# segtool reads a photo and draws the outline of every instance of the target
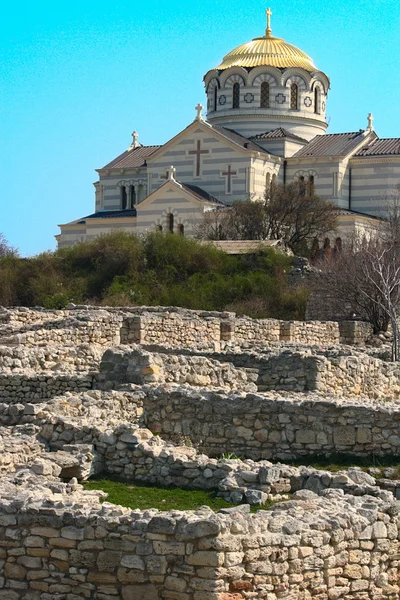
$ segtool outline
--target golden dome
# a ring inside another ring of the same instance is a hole
[[[313,63],[312,59],[298,48],[286,42],[280,38],[273,37],[270,22],[271,11],[268,9],[267,14],[268,24],[265,36],[256,38],[249,42],[239,46],[227,54],[224,58],[222,63],[216,69],[221,70],[236,66],[251,68],[259,66],[271,66],[279,68],[299,67],[311,72],[318,69]]]

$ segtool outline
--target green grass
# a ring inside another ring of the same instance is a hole
[[[194,490],[190,490],[178,488],[164,488],[123,482],[107,479],[94,479],[81,483],[86,490],[104,490],[108,495],[105,501],[115,504],[134,509],[139,509],[143,510],[154,508],[162,511],[177,510],[194,510],[198,509],[202,506],[207,506],[216,511],[222,508],[230,508],[234,505],[227,502],[221,498],[218,498],[215,491]],[[269,502],[262,507],[252,507],[252,513],[261,508],[265,510],[276,502]]]
[[[395,469],[394,478],[400,479],[400,457],[393,455],[377,456],[373,454],[363,456],[365,457],[354,456],[350,454],[333,453],[329,455],[312,455],[303,457],[290,461],[285,461],[285,463],[295,466],[307,466],[328,471],[335,472],[346,469],[350,467],[359,467],[366,472],[370,468],[374,468],[379,469],[382,473],[386,468],[390,467]]]

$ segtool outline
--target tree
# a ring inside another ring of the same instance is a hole
[[[334,203],[321,198],[315,194],[313,186],[300,181],[295,181],[285,185],[277,185],[272,189],[266,189],[265,196],[265,215],[267,226],[267,235],[269,239],[283,239],[295,254],[303,250],[306,243],[310,244],[313,238],[320,238],[333,231],[337,228],[337,208]]]
[[[199,226],[197,232],[197,237],[204,239],[215,240],[225,239],[234,240],[251,240],[278,239],[284,241],[294,253],[309,253],[308,247],[312,242],[313,238],[324,236],[335,229],[337,225],[337,208],[334,204],[316,196],[313,187],[302,182],[293,182],[287,185],[267,185],[263,201],[257,201],[235,202],[231,207],[208,212]]]
[[[230,210],[229,207],[218,206],[217,208],[205,212],[201,221],[195,225],[195,238],[202,240],[227,240],[228,222],[228,214]]]
[[[0,257],[3,257],[17,254],[17,250],[11,246],[10,245],[3,234],[0,231]]]
[[[392,356],[393,360],[399,360],[399,349],[398,312],[400,308],[400,241],[397,218],[392,220],[390,214],[388,219],[374,232],[368,237],[356,239],[349,243],[338,254],[325,256],[320,265],[326,277],[326,287],[343,303],[348,303],[356,314],[370,322],[373,326],[374,332],[387,331],[390,322],[393,333],[393,341]]]

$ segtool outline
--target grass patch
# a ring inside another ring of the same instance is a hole
[[[360,467],[364,472],[371,468],[378,469],[383,473],[384,469],[391,468],[395,470],[393,477],[395,479],[400,478],[400,457],[393,455],[377,456],[373,454],[366,455],[362,457],[349,454],[334,453],[329,455],[312,455],[303,457],[289,461],[285,461],[285,463],[293,466],[309,466],[317,469],[321,469],[333,472],[341,471],[350,467]]]
[[[148,486],[135,483],[127,483],[110,479],[92,479],[82,483],[85,490],[101,490],[107,493],[108,496],[105,501],[115,504],[134,509],[146,510],[152,508],[163,511],[178,510],[194,510],[198,509],[202,506],[207,506],[216,511],[222,508],[231,508],[236,505],[226,502],[224,499],[217,497],[215,491],[195,490],[191,490],[174,487],[172,488],[165,488],[153,486]],[[277,502],[270,501],[262,507],[252,507],[252,512],[262,509],[266,510]]]

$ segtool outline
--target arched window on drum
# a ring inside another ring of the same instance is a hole
[[[320,91],[318,87],[315,87],[314,94],[314,112],[317,114],[321,113],[320,112]]]
[[[291,85],[290,94],[290,107],[293,111],[298,109],[298,96],[299,98],[298,89],[298,85],[294,83]]]
[[[270,87],[268,82],[262,82],[260,90],[260,107],[263,108],[269,108],[270,106]]]
[[[240,107],[240,84],[237,82],[235,82],[233,86],[233,93],[232,108],[234,108],[235,109]]]

